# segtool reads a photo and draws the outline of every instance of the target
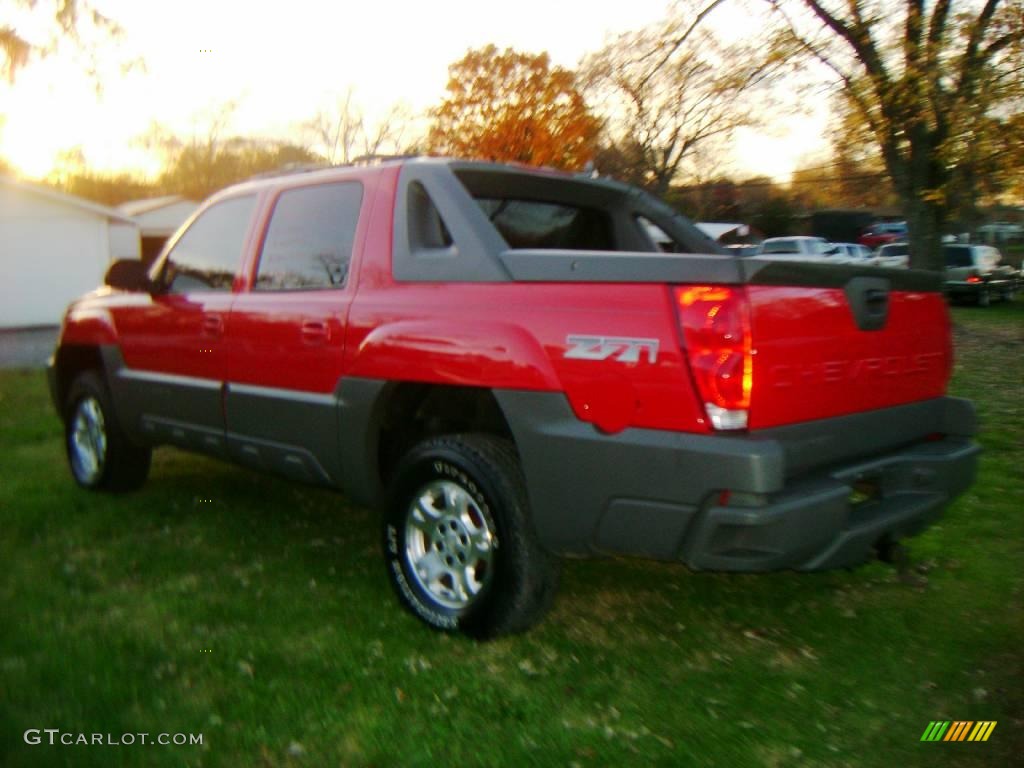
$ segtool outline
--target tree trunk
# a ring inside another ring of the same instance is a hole
[[[922,121],[908,117],[906,132],[910,145],[906,160],[896,170],[902,170],[905,175],[898,185],[907,220],[909,248],[909,267],[943,272],[945,267],[941,240],[948,213],[948,173],[941,164],[937,137]],[[900,179],[900,173],[893,173],[893,178]],[[892,146],[893,154],[899,150]]]
[[[945,219],[944,207],[939,203],[925,199],[919,193],[903,196],[903,205],[906,215],[909,234],[909,267],[917,269],[925,269],[935,271],[943,271],[945,267],[942,251],[942,229]]]

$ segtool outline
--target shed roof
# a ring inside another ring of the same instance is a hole
[[[134,221],[129,217],[115,209],[60,191],[44,185],[5,175],[0,175],[0,185],[11,188],[41,197],[53,202],[81,210],[121,223],[137,225]]]
[[[133,217],[152,212],[175,204],[181,202],[191,203],[195,205],[194,201],[189,200],[180,195],[170,195],[158,197],[130,201],[120,204],[117,208],[122,214]]]

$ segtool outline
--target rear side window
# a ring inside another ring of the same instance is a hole
[[[971,256],[970,248],[961,246],[946,246],[944,250],[946,265],[952,267],[966,267],[973,266],[973,262]]]
[[[231,291],[234,277],[240,266],[245,239],[248,232],[256,200],[255,195],[246,195],[216,203],[199,215],[174,245],[163,264],[161,280],[167,291],[173,293]]]
[[[276,202],[261,252],[255,285],[255,290],[311,290],[343,287],[346,282],[363,194],[362,184],[356,182],[345,182],[288,190],[282,193]]]
[[[607,213],[597,209],[547,202],[513,199],[478,198],[477,202],[512,249],[616,250],[611,224]]]
[[[447,248],[453,245],[452,237],[436,206],[421,183],[415,182],[408,187],[408,222],[410,247],[415,251]]]
[[[762,253],[769,254],[798,253],[799,249],[795,241],[789,240],[779,240],[781,241],[765,242],[762,247]]]
[[[909,244],[903,243],[882,245],[878,253],[883,256],[900,256],[909,255]]]
[[[659,251],[669,253],[676,253],[685,252],[662,228],[644,216],[637,216],[636,220],[646,234],[652,241]]]

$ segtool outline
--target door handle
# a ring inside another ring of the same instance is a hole
[[[224,323],[223,318],[219,315],[210,314],[204,316],[202,323],[203,332],[207,335],[216,336],[221,336],[224,329]]]
[[[330,329],[328,323],[321,321],[307,321],[302,324],[301,329],[302,342],[309,345],[318,345],[327,343],[330,338]]]

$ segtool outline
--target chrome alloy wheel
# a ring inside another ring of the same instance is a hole
[[[494,523],[462,486],[450,480],[435,480],[422,487],[414,498],[406,516],[405,543],[405,556],[409,570],[419,586],[439,604],[449,609],[460,610],[472,604],[493,577],[495,551],[497,544]]]
[[[98,481],[103,472],[107,456],[107,438],[104,415],[101,406],[95,397],[87,396],[80,400],[75,409],[72,422],[69,445],[72,469],[77,479],[84,485],[92,485]]]

